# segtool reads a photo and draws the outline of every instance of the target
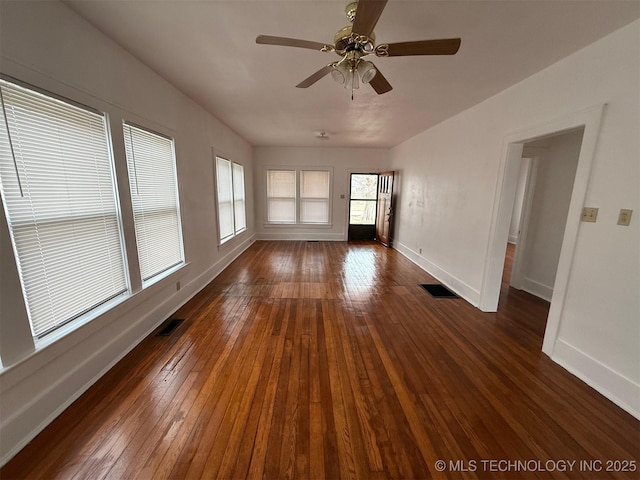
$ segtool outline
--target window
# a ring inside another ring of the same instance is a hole
[[[349,223],[352,225],[375,225],[376,219],[377,196],[378,178],[378,174],[351,174],[351,181],[350,208],[350,219]]]
[[[330,192],[331,170],[304,170],[300,169],[286,170],[269,170],[267,172],[267,223],[276,224],[313,224],[328,225],[330,218]]]
[[[216,170],[219,230],[220,242],[223,243],[246,229],[245,199],[244,182],[244,171],[243,166],[220,157],[216,157]]]
[[[327,224],[329,221],[329,214],[330,178],[329,171],[311,171],[301,170],[300,208],[300,219],[301,223]]]
[[[245,200],[244,177],[244,171],[243,166],[235,163],[233,163],[233,169],[232,167],[233,178],[234,213],[235,233],[237,234],[246,228]]]
[[[39,338],[128,291],[111,154],[105,115],[64,102],[0,79],[0,179],[3,200],[33,335]]]
[[[136,236],[141,277],[144,283],[157,278],[161,274],[184,262],[175,160],[173,140],[130,124],[124,123],[124,136]]]
[[[267,221],[270,223],[296,223],[296,170],[267,170]]]

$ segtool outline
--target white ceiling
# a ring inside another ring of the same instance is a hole
[[[368,85],[355,92],[355,99],[328,76],[306,90],[294,86],[323,66],[338,59],[336,54],[303,49],[255,44],[258,34],[284,36],[332,44],[335,32],[349,23],[343,12],[348,0],[264,0],[198,1],[176,0],[65,0],[69,6],[254,145],[391,147],[495,94],[639,17],[640,3],[636,0],[530,0],[488,1],[480,0],[412,1],[390,0],[375,29],[377,43],[457,37],[463,38],[458,55],[379,58],[373,60],[395,89],[379,97]],[[326,130],[331,140],[321,141],[314,134]]]

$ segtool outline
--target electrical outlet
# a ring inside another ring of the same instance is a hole
[[[617,225],[628,226],[630,225],[630,222],[633,210],[629,209],[620,209]]]
[[[422,248],[419,249],[419,254],[422,254]]]
[[[581,217],[581,221],[595,223],[597,219],[598,212],[598,208],[590,207],[584,207],[582,213]]]

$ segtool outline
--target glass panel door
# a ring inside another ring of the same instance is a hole
[[[373,240],[375,237],[375,231],[377,200],[378,182],[378,174],[351,174],[350,189],[350,201],[348,240]]]

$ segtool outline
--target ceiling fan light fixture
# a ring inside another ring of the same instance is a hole
[[[331,72],[332,77],[335,82],[341,85],[345,85],[345,89],[347,83],[350,76],[350,71],[347,61],[346,63],[344,60],[333,64],[333,69]]]
[[[373,63],[363,60],[363,57],[374,54],[378,57],[396,57],[426,55],[455,55],[461,44],[461,38],[450,38],[401,42],[377,45],[374,30],[388,0],[351,0],[344,11],[351,24],[340,29],[334,36],[334,45],[294,38],[263,35],[256,36],[256,43],[261,44],[294,47],[336,53],[341,59],[326,65],[298,84],[296,88],[308,88],[330,73],[334,81],[351,92],[351,98],[354,99],[354,91],[360,87],[360,83],[369,84],[379,96],[393,89],[389,82]]]
[[[356,68],[351,68],[350,70],[348,83],[350,83],[350,87],[352,91],[355,90],[359,89],[359,77],[358,72]]]
[[[361,78],[362,83],[368,83],[374,78],[377,73],[375,66],[369,61],[362,60],[358,63],[357,70]]]
[[[343,86],[346,80],[345,76],[340,70],[335,67],[334,68],[331,72],[332,77],[335,82]]]

